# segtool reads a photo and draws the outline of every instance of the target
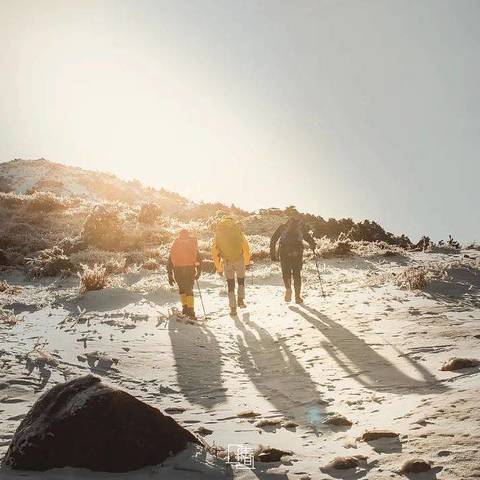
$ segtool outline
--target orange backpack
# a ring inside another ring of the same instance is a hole
[[[179,236],[174,241],[171,248],[170,255],[171,260],[174,267],[196,266],[197,262],[197,256],[198,246],[197,239],[185,233],[181,232]]]

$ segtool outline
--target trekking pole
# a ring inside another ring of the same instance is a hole
[[[316,253],[314,253],[315,262],[316,266],[317,273],[319,278],[321,290],[322,295],[325,299],[325,292],[324,292],[322,279],[320,273],[319,267],[318,265],[318,261]]]
[[[204,304],[198,279],[196,279],[196,282],[200,298],[204,315],[205,320],[206,318],[206,313]]]

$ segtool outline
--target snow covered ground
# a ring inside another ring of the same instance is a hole
[[[140,479],[156,477],[185,479],[233,476],[240,479],[270,478],[274,479],[395,478],[402,462],[416,456],[431,462],[434,469],[411,478],[461,479],[479,476],[480,414],[477,407],[480,390],[480,376],[477,368],[453,372],[439,370],[449,357],[480,357],[480,271],[457,268],[461,255],[423,254],[366,259],[359,257],[321,261],[324,298],[313,261],[305,262],[304,305],[285,304],[278,264],[258,263],[247,280],[247,309],[239,311],[238,319],[229,317],[224,279],[208,274],[199,280],[208,318],[203,318],[201,303],[196,297],[197,325],[176,318],[177,292],[168,286],[164,275],[146,272],[116,276],[111,287],[80,296],[76,277],[27,282],[19,270],[0,275],[20,291],[0,294],[0,303],[14,310],[20,320],[15,326],[0,325],[0,457],[4,454],[18,423],[41,393],[60,380],[92,372],[174,417],[180,424],[195,432],[201,427],[213,432],[203,437],[208,444],[226,448],[230,444],[276,447],[293,453],[276,463],[256,463],[254,470],[226,470],[223,461],[199,451],[192,457],[187,451],[165,465],[119,476],[71,470],[29,474],[0,471],[1,478],[127,478]],[[400,289],[391,279],[408,265],[442,264],[451,266],[450,274],[431,283],[423,292]],[[320,470],[336,456],[361,456],[357,469]],[[400,434],[396,437],[369,442],[361,441],[362,433],[375,428]],[[330,418],[341,415],[352,422],[351,426],[332,425]],[[480,267],[480,252],[468,251],[471,263]]]

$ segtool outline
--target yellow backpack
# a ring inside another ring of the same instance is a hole
[[[220,222],[217,226],[215,236],[215,242],[217,247],[220,251],[223,258],[227,260],[236,261],[243,257],[243,234],[238,225],[231,218],[227,217]]]

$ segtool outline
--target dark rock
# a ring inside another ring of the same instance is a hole
[[[410,459],[405,462],[402,466],[400,470],[400,474],[420,473],[430,471],[431,467],[429,463],[421,459]]]
[[[347,427],[351,427],[352,426],[352,422],[348,419],[342,415],[338,414],[336,414],[327,418],[324,422],[326,424],[337,426]]]
[[[480,365],[480,361],[476,359],[468,358],[454,357],[446,361],[441,368],[442,371],[453,371],[460,370],[466,368],[471,368],[476,367]]]
[[[284,451],[274,448],[268,448],[263,450],[256,456],[256,460],[260,462],[279,462],[283,456],[291,455],[293,453],[289,451]]]
[[[386,438],[394,438],[399,436],[399,434],[398,433],[386,430],[371,430],[363,433],[361,439],[366,442],[374,441],[379,439]]]
[[[437,452],[437,455],[441,457],[443,457],[450,456],[452,452],[448,450],[441,450]]]
[[[359,459],[355,457],[349,456],[345,456],[343,457],[338,457],[336,458],[328,464],[327,463],[326,469],[339,469],[344,470],[359,467]]]
[[[169,408],[165,408],[165,412],[169,414],[180,414],[185,412],[186,410],[185,408],[181,407],[167,407]]]
[[[85,376],[53,387],[36,402],[20,424],[13,437],[3,462],[5,466],[15,469],[41,471],[68,466],[108,472],[124,472],[162,463],[166,458],[185,449],[188,443],[201,443],[194,435],[176,423],[171,417],[163,415],[160,411],[144,403],[127,393],[104,385],[95,376]]]

